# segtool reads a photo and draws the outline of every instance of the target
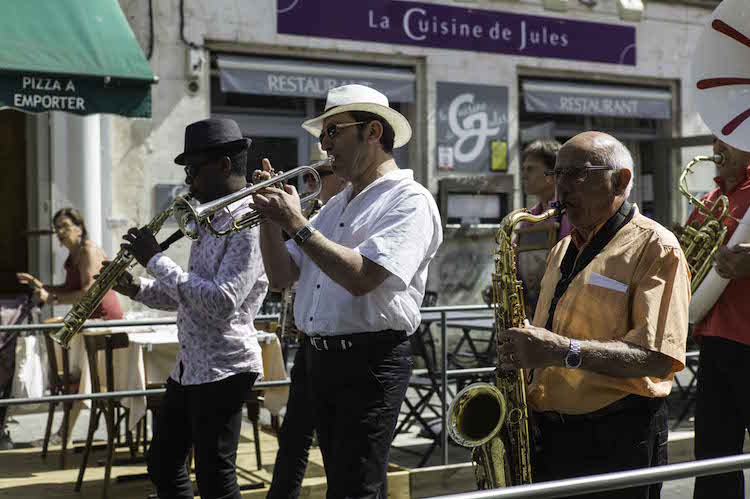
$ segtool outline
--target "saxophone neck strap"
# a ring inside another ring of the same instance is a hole
[[[558,303],[566,291],[568,287],[578,274],[582,270],[601,252],[614,237],[620,229],[630,222],[635,214],[635,207],[626,200],[617,211],[602,227],[580,253],[575,244],[571,240],[560,267],[561,275],[556,287],[554,296],[550,305],[546,328],[551,331],[555,311]]]

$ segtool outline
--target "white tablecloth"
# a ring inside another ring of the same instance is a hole
[[[176,326],[155,326],[146,328],[111,328],[112,332],[128,332],[129,347],[113,351],[113,360],[116,390],[144,390],[147,383],[164,383],[174,367],[179,349]],[[280,342],[275,334],[259,332],[258,339],[262,350],[264,370],[264,381],[286,380],[286,371],[283,363]],[[78,338],[76,344],[71,344],[71,353],[80,364],[81,378],[79,393],[91,393],[92,389],[90,374],[82,338]],[[274,416],[286,405],[288,395],[288,387],[284,386],[264,390],[264,405]],[[122,405],[130,409],[128,425],[132,430],[146,413],[146,397],[129,397],[121,400]],[[106,386],[106,375],[104,361],[104,353],[100,351],[98,368],[103,391]],[[85,404],[90,407],[90,400]]]

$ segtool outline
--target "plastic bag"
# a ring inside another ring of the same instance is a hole
[[[16,370],[13,382],[11,394],[11,398],[36,398],[43,397],[48,385],[46,356],[47,352],[41,335],[30,335],[17,338],[16,353]],[[40,404],[23,405],[25,412],[38,409]]]

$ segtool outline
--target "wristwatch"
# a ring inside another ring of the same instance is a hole
[[[293,238],[298,246],[302,246],[317,230],[316,228],[309,224],[297,231]]]
[[[571,369],[575,369],[580,367],[582,359],[581,356],[581,347],[579,342],[574,339],[570,339],[570,344],[569,349],[565,357],[565,366]]]

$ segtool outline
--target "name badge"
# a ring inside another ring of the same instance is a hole
[[[624,293],[627,291],[628,287],[627,285],[618,281],[601,275],[596,273],[592,273],[589,280],[589,284]]]

